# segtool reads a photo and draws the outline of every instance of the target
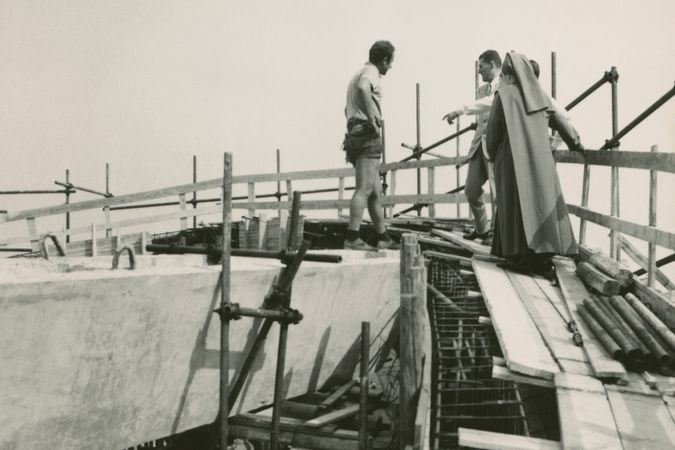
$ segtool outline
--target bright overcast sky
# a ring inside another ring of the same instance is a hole
[[[282,170],[303,170],[345,167],[339,146],[344,128],[343,110],[347,81],[366,59],[369,46],[377,39],[390,39],[397,49],[393,70],[383,79],[388,161],[399,160],[409,153],[398,144],[415,142],[415,82],[421,83],[422,145],[430,144],[455,130],[439,120],[446,112],[473,98],[474,60],[485,49],[520,51],[541,62],[543,85],[550,91],[550,51],[558,52],[558,98],[565,104],[600,78],[613,64],[619,71],[619,127],[627,123],[674,85],[675,67],[673,56],[675,4],[672,0],[628,1],[332,1],[218,1],[0,0],[0,138],[3,159],[0,168],[0,189],[47,189],[70,168],[72,183],[103,190],[105,162],[111,163],[113,193],[128,193],[192,181],[192,155],[198,155],[200,180],[221,176],[223,151],[233,152],[235,174],[275,171],[275,149],[282,149]],[[611,133],[610,90],[608,84],[571,114],[587,148],[598,148]],[[622,141],[622,149],[648,151],[651,144],[658,144],[663,151],[674,151],[675,99]],[[622,205],[639,204],[639,222],[646,221],[646,173],[638,188],[623,170]],[[62,202],[62,197],[4,198],[0,208],[14,210],[36,205]],[[561,173],[568,201],[579,202],[578,170]],[[661,225],[673,227],[672,201],[661,188]],[[591,188],[595,209],[609,210],[604,198],[609,184]],[[439,191],[455,187],[454,172],[436,174]],[[438,148],[440,153],[454,156],[454,144]],[[662,175],[663,184],[672,183],[671,175]],[[92,198],[78,194],[75,200]]]

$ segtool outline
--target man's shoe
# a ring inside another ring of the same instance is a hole
[[[344,249],[357,250],[376,250],[376,248],[368,244],[364,241],[359,238],[353,241],[345,239],[343,246]]]
[[[394,240],[390,239],[391,240],[381,240],[377,242],[377,249],[380,250],[400,250],[400,244],[396,243]]]
[[[493,236],[493,232],[491,231],[489,231],[487,237],[483,238],[481,241],[482,244],[486,246],[492,246]]]
[[[479,233],[474,229],[469,233],[463,234],[463,238],[467,240],[474,240],[478,238],[483,239],[488,237],[490,233],[490,230],[487,231],[483,233]]]

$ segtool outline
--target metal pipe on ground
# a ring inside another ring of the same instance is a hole
[[[613,321],[619,325],[625,334],[640,350],[640,354],[639,359],[644,361],[652,367],[656,364],[656,359],[647,347],[640,339],[633,330],[613,306],[610,302],[608,297],[601,297],[595,300],[605,309],[605,311],[609,314]]]
[[[621,360],[625,357],[625,355],[622,349],[585,307],[584,305],[578,305],[577,310],[581,317],[608,352],[614,359]]]
[[[646,306],[636,297],[632,294],[629,293],[624,296],[626,300],[640,316],[644,320],[649,324],[668,345],[671,352],[675,352],[675,334]]]
[[[171,254],[204,254],[213,257],[219,258],[222,252],[220,249],[211,247],[189,246],[177,246],[161,244],[148,244],[145,249],[149,252]],[[250,249],[230,249],[231,256],[250,257],[272,259],[277,259],[285,263],[293,259],[296,253],[284,250],[280,251],[274,251]],[[333,263],[340,263],[342,259],[341,255],[318,254],[309,253],[305,255],[304,260],[307,261]]]
[[[668,365],[671,361],[671,357],[665,349],[652,335],[648,327],[639,317],[636,311],[633,310],[628,302],[621,296],[612,296],[610,301],[615,308],[623,317],[640,339],[645,343],[660,365]]]
[[[584,305],[597,321],[602,326],[621,348],[628,359],[634,359],[640,355],[640,350],[624,333],[620,326],[614,322],[596,302],[588,298],[583,301]]]

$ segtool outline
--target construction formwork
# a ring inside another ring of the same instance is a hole
[[[432,333],[432,398],[430,448],[435,449],[459,448],[458,431],[460,427],[523,435],[529,435],[525,412],[517,385],[512,382],[492,379],[493,358],[502,354],[491,326],[480,323],[479,317],[487,317],[488,313],[475,277],[473,273],[460,267],[461,262],[432,256],[429,266],[429,283],[446,298],[430,296],[429,305]]]

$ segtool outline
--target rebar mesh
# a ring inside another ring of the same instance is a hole
[[[459,448],[458,437],[458,428],[462,427],[514,434],[528,434],[524,410],[518,390],[515,383],[492,379],[492,357],[502,355],[492,327],[478,323],[478,316],[489,316],[474,274],[471,270],[460,268],[460,262],[432,257],[429,267],[430,283],[466,313],[458,313],[455,307],[430,295],[429,306],[432,330],[434,369],[433,373],[432,402],[431,448]]]

